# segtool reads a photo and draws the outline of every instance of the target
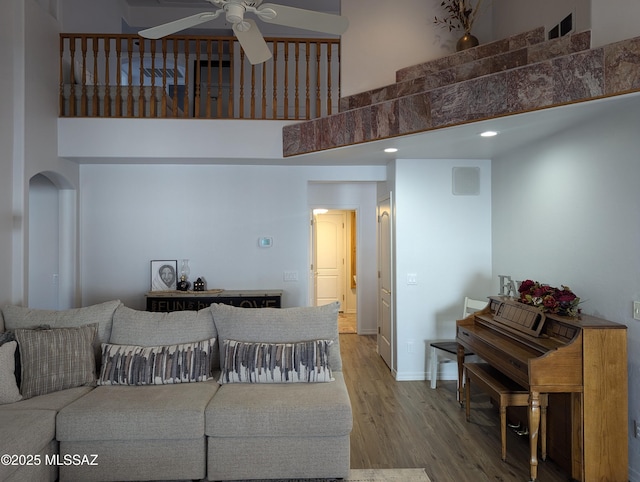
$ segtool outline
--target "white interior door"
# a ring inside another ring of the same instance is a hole
[[[345,297],[345,282],[346,262],[345,258],[346,248],[346,214],[343,210],[317,215],[315,220],[316,242],[316,305],[318,306],[337,301],[343,304]]]
[[[379,242],[378,246],[379,268],[378,335],[378,352],[388,366],[393,369],[392,359],[393,333],[392,264],[392,227],[391,204],[391,196],[378,202],[378,234]]]

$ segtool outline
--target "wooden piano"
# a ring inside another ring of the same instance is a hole
[[[628,482],[628,410],[626,326],[586,315],[575,318],[543,313],[536,308],[519,302],[513,298],[496,296],[491,298],[486,308],[457,322],[458,368],[461,373],[464,361],[464,348],[475,353],[485,361],[528,390],[530,394],[527,415],[529,425],[531,481],[536,480],[538,463],[537,453],[540,419],[540,394],[564,394],[565,403],[554,406],[550,395],[549,413],[555,410],[555,418],[564,421],[566,433],[563,435],[569,443],[568,467],[574,480],[589,481]],[[549,426],[549,439],[560,432]],[[463,374],[459,373],[459,393],[462,393]]]

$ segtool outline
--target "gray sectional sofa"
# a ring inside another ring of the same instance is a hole
[[[351,405],[342,372],[337,322],[338,305],[273,309],[237,308],[220,304],[195,312],[152,313],[130,309],[117,300],[86,307],[62,311],[34,310],[16,306],[4,306],[0,318],[0,344],[0,378],[0,481],[56,481],[195,480],[225,480],[291,478],[345,478],[349,472],[349,438],[352,425]],[[19,393],[15,376],[20,377]]]

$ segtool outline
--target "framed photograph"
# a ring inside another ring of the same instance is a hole
[[[151,291],[159,291],[176,290],[177,286],[177,260],[151,260]]]

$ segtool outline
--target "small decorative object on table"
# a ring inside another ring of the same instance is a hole
[[[189,261],[188,259],[183,259],[180,272],[180,280],[177,284],[177,290],[183,291],[187,291],[190,287],[190,283],[188,280],[188,276],[190,272]]]
[[[196,281],[194,282],[193,287],[193,291],[205,291],[205,283],[202,277],[198,277]]]
[[[557,314],[567,316],[576,317],[580,311],[578,307],[581,299],[573,293],[569,287],[562,285],[562,288],[551,287],[532,280],[525,280],[521,284],[518,290],[520,294],[519,299],[520,302],[537,307],[544,312]]]
[[[464,35],[457,41],[456,50],[459,51],[474,47],[479,45],[479,41],[471,32],[474,23],[479,13],[483,0],[475,0],[475,6],[473,0],[443,0],[440,5],[447,13],[442,17],[435,16],[434,23],[446,28],[450,31],[455,30],[464,30]]]

